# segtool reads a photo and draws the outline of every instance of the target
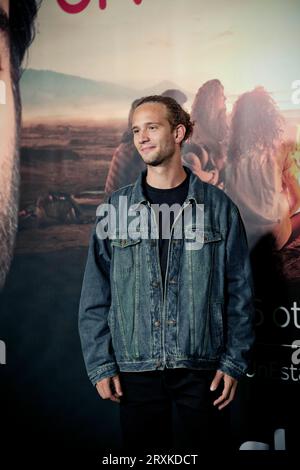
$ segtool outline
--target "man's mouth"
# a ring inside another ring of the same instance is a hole
[[[143,146],[142,148],[141,146],[141,151],[143,152],[147,152],[146,153],[154,149],[156,147],[154,146]]]

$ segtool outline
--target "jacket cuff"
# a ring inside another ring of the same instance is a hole
[[[94,386],[95,385],[96,385],[98,381],[99,381],[107,377],[111,377],[118,374],[119,370],[116,363],[109,363],[100,367],[95,371],[91,373],[88,374],[89,378]]]
[[[243,376],[246,374],[247,370],[242,369],[231,361],[230,359],[226,358],[222,360],[220,360],[219,370],[229,375],[237,380],[238,380]]]

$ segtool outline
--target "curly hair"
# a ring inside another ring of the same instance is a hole
[[[165,105],[167,109],[168,119],[173,131],[180,123],[184,126],[186,130],[184,137],[180,145],[191,136],[193,129],[193,124],[190,117],[189,113],[184,110],[178,103],[176,100],[168,96],[156,95],[152,95],[143,97],[134,102],[134,110],[143,104],[148,103],[159,103]]]
[[[41,4],[42,0],[10,0],[9,23],[10,44],[12,63],[13,67],[18,70],[20,68],[26,52],[35,37],[35,24],[34,22],[39,8]]]
[[[1,12],[2,28],[8,33],[10,54],[10,69],[14,99],[16,115],[17,132],[19,135],[19,128],[21,121],[21,103],[19,82],[23,71],[21,67],[26,52],[35,37],[35,19],[42,0],[11,0],[9,4],[9,16]]]
[[[217,79],[213,79],[204,83],[198,90],[192,105],[191,118],[195,123],[195,134],[198,127],[201,127],[203,133],[213,138],[218,142],[226,140],[228,131],[226,120],[226,110],[225,108],[221,110],[218,104],[218,99],[224,95],[224,89],[222,83]]]
[[[270,150],[274,150],[276,146],[276,142],[280,137],[284,120],[280,114],[275,102],[267,91],[262,87],[256,87],[253,91],[244,93],[240,96],[235,103],[233,108],[231,124],[231,131],[228,154],[228,162],[235,162],[243,154],[255,151],[259,149]]]

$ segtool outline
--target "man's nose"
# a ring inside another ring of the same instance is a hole
[[[139,142],[141,143],[146,141],[150,139],[149,138],[148,134],[147,129],[141,129],[139,135]]]

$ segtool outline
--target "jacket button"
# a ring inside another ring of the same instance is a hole
[[[154,322],[154,325],[157,327],[161,326],[160,325],[160,321],[158,320]]]

